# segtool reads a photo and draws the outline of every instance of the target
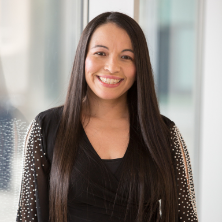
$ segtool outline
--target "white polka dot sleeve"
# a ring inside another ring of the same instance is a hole
[[[175,126],[171,129],[171,138],[173,142],[173,144],[171,144],[174,157],[175,168],[177,184],[178,202],[178,214],[179,216],[178,221],[181,222],[187,222],[198,221],[197,211],[196,206],[195,194],[194,187],[193,178],[190,159],[188,151],[185,143],[180,133],[179,129]]]
[[[25,145],[25,157],[24,162],[22,183],[20,197],[19,206],[17,214],[17,221],[27,222],[31,221],[38,222],[43,222],[48,221],[49,203],[49,177],[50,165],[46,157],[42,144],[42,140],[41,129],[39,125],[36,120],[32,121],[27,137]]]

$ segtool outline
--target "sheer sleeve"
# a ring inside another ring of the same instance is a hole
[[[45,222],[49,220],[48,216],[49,212],[49,177],[50,165],[46,157],[42,144],[42,140],[41,129],[37,121],[33,120],[29,129],[25,143],[25,148],[24,152],[25,156],[24,163],[22,183],[20,197],[19,206],[17,214],[17,221],[27,222],[31,221],[38,222]]]
[[[179,222],[198,221],[195,196],[194,186],[192,172],[190,159],[188,151],[185,143],[180,133],[178,128],[174,125],[171,129],[171,138],[173,142],[172,147],[174,158],[177,188],[178,198],[178,216],[179,216],[178,220]]]

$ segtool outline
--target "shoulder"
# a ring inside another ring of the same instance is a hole
[[[57,107],[49,109],[38,114],[34,120],[36,124],[40,127],[40,132],[42,140],[42,147],[43,149],[50,161],[52,161],[53,151],[56,138],[56,135],[59,127],[60,121],[62,116],[63,106],[59,106],[61,107]]]
[[[47,136],[55,133],[56,130],[58,129],[60,122],[62,116],[63,106],[59,106],[61,107],[57,107],[49,109],[40,113],[36,116],[35,121],[39,126],[41,128],[41,132],[42,134]]]
[[[169,129],[170,128],[171,128],[175,126],[175,123],[171,120],[170,119],[163,115],[161,115],[162,119]]]
[[[61,107],[55,107],[44,111],[39,113],[35,118],[36,121],[40,124],[44,122],[57,122],[61,119],[63,108],[63,106],[59,106]]]

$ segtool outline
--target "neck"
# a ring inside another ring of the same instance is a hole
[[[107,122],[122,119],[128,119],[129,115],[127,103],[127,94],[125,94],[120,97],[116,99],[103,99],[99,98],[92,93],[88,92],[87,97],[88,103],[89,101],[89,106],[90,110],[87,110],[86,103],[85,101],[83,104],[83,115],[84,115],[90,118],[94,118],[102,120]]]

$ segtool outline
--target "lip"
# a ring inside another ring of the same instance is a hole
[[[115,84],[110,84],[102,82],[99,77],[100,77],[102,76],[97,76],[98,81],[99,79],[100,84],[101,84],[106,87],[109,88],[113,88],[117,87],[121,84],[123,79],[119,78],[117,79],[121,79],[121,81]],[[109,77],[105,77],[103,78],[107,78]],[[116,79],[114,78],[113,78],[111,79]]]
[[[101,75],[97,75],[97,77],[107,78],[112,79],[124,79],[116,76],[106,75],[99,76]]]

